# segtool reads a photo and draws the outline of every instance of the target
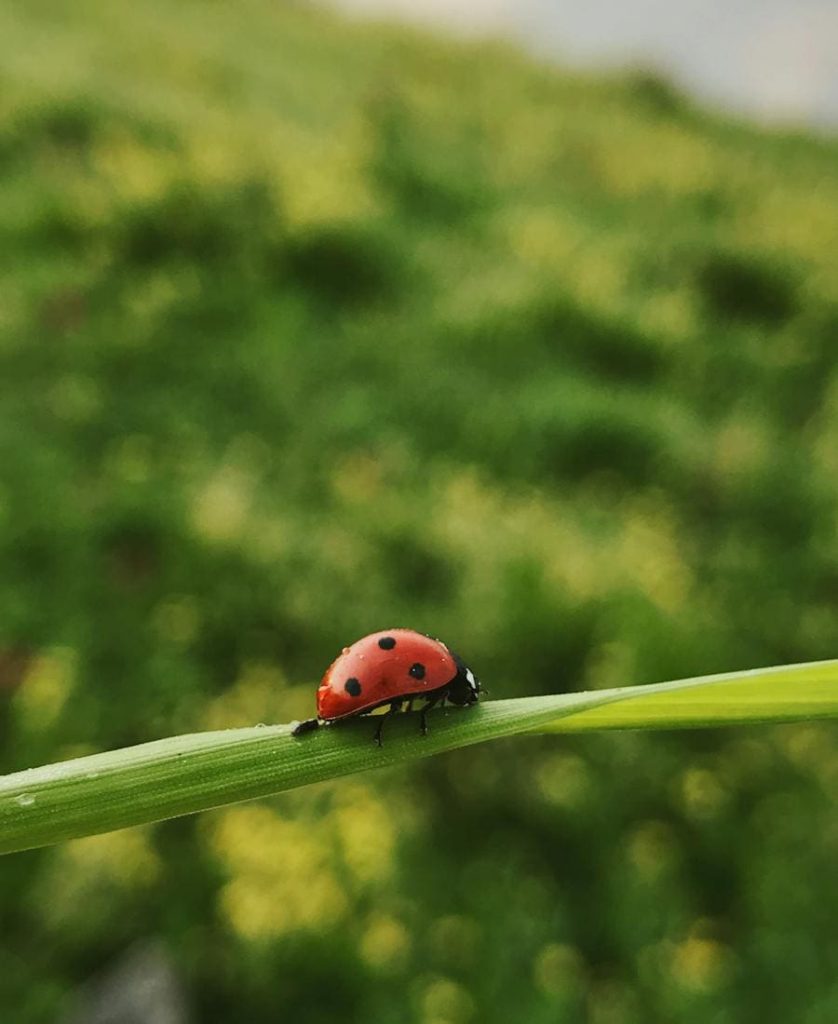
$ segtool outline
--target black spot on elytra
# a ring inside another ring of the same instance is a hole
[[[387,636],[379,639],[378,644],[379,647],[384,650],[392,650],[396,645],[396,641],[394,637]]]
[[[358,679],[354,677],[351,677],[346,680],[344,688],[349,695],[353,697],[357,697],[361,694],[362,688]]]
[[[414,663],[409,670],[409,674],[414,678],[420,680],[424,678],[426,673],[426,669],[424,665],[420,663]]]

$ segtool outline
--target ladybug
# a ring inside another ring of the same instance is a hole
[[[396,628],[373,633],[346,647],[326,671],[317,692],[317,717],[298,724],[291,733],[296,736],[345,718],[369,713],[381,706],[389,704],[389,712],[380,718],[374,739],[381,747],[381,731],[385,718],[400,711],[404,704],[410,712],[414,700],[420,698],[427,701],[421,710],[421,729],[424,736],[427,731],[426,715],[428,710],[447,701],[458,706],[467,706],[478,702],[481,686],[471,670],[441,641],[409,629]]]

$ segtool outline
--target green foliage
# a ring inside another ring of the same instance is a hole
[[[294,736],[293,726],[261,726],[187,735],[18,772],[0,778],[0,854],[169,818],[329,779],[344,779],[354,772],[378,768],[491,739],[531,732],[573,732],[591,729],[670,728],[838,718],[838,661],[752,671],[676,682],[563,695],[505,700],[465,711],[439,710],[433,717],[433,737],[417,734],[418,712],[388,722],[386,746],[370,744],[376,732],[370,719],[354,719],[305,739]]]
[[[446,638],[481,673],[493,699],[610,687],[834,656],[836,576],[835,143],[759,131],[707,116],[652,79],[588,80],[540,67],[498,46],[445,44],[261,0],[232,5],[157,0],[133,7],[39,1],[0,10],[3,91],[0,107],[0,757],[4,773],[182,733],[292,720],[311,714],[315,679],[346,641],[387,625],[409,625]],[[89,976],[140,937],[163,937],[199,1020],[272,1022],[278,1009],[298,1020],[457,1021],[781,1022],[835,1019],[835,752],[830,727],[807,723],[774,729],[543,737],[484,746],[202,815],[3,859],[0,887],[0,1001],[19,1024],[56,1021]]]
[[[795,284],[788,270],[783,270],[779,267],[762,265],[747,256],[727,253],[716,253],[707,258],[698,275],[698,286],[713,316],[753,322],[767,326],[781,325],[797,312],[798,306]]]

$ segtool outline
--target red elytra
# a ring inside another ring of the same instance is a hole
[[[373,633],[345,648],[324,674],[317,693],[317,718],[299,724],[293,731],[294,736],[316,729],[321,722],[328,724],[347,717],[366,714],[388,703],[393,714],[406,703],[409,711],[415,699],[424,699],[426,703],[422,710],[422,733],[426,732],[425,713],[435,705],[447,702],[464,707],[478,701],[480,685],[471,670],[441,641],[408,629],[398,628]],[[382,717],[375,735],[380,746]]]

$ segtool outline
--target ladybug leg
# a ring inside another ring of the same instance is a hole
[[[314,731],[318,728],[320,723],[317,718],[314,718],[298,723],[290,734],[296,737],[300,736],[310,731]]]
[[[427,712],[433,708],[440,700],[440,696],[433,698],[429,698],[421,710],[420,727],[422,736],[427,736],[427,725],[426,718]]]
[[[399,712],[403,703],[401,699],[391,702],[389,710],[384,715],[378,716],[378,725],[374,735],[375,742],[380,748],[382,745],[381,734],[384,722],[389,717]]]
[[[414,698],[412,697],[407,699],[405,711],[408,713],[411,713],[413,709]]]

